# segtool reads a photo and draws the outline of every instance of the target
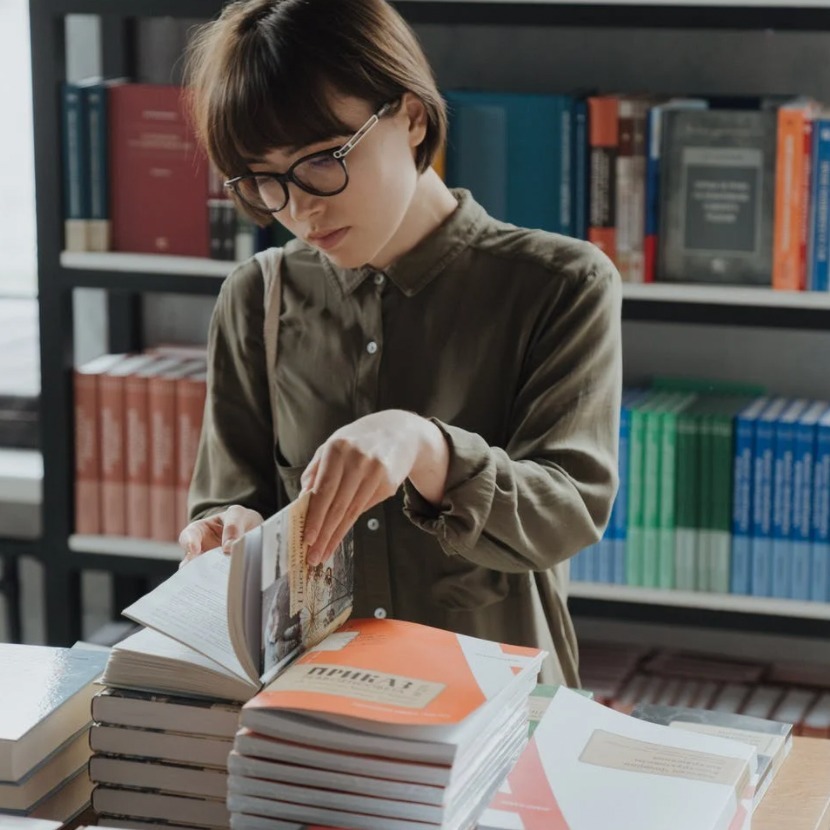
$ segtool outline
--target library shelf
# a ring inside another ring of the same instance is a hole
[[[85,553],[115,557],[129,557],[179,562],[183,558],[182,550],[176,543],[114,536],[73,534],[69,539],[68,545],[70,550],[76,553]]]

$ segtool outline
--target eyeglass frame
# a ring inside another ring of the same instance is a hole
[[[382,118],[389,112],[395,102],[391,101],[386,103],[363,124],[345,144],[308,154],[298,159],[283,173],[250,173],[232,178],[223,183],[224,189],[232,191],[245,204],[256,210],[261,210],[273,214],[280,212],[287,206],[290,199],[288,184],[292,183],[305,192],[316,196],[325,197],[337,195],[345,190],[349,183],[349,173],[344,160],[347,156]],[[300,165],[315,157],[330,156],[339,162],[345,175],[345,181],[342,187],[330,193],[322,193],[310,188],[294,176],[294,170]],[[266,206],[262,208],[252,205],[237,191],[237,185],[243,181],[264,177],[273,179],[281,185],[286,199],[279,208],[273,209]]]

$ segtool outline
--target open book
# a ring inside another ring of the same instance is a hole
[[[313,568],[307,564],[303,530],[310,494],[304,493],[294,502],[236,541],[229,556],[218,549],[205,552],[122,612],[145,628],[113,647],[102,679],[105,684],[129,688],[247,700],[302,652],[316,645],[348,619],[352,609],[353,547],[351,532],[328,560]]]

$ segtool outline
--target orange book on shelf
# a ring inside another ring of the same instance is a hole
[[[148,383],[148,406],[150,429],[150,498],[149,537],[158,541],[175,541],[182,528],[178,526],[177,495],[176,399],[176,380],[204,370],[204,364],[200,361],[189,361],[167,371],[150,377]]]
[[[112,369],[101,376],[100,387],[100,407],[101,429],[100,433],[101,461],[101,532],[105,535],[125,536],[127,531],[126,469],[126,378],[156,358],[148,355],[134,355],[117,363]]]
[[[176,444],[177,466],[177,516],[176,523],[178,528],[184,528],[189,522],[188,507],[187,503],[190,484],[195,464],[201,432],[207,390],[206,386],[207,372],[200,373],[178,379],[175,385],[177,427]]]
[[[809,104],[805,102],[781,107],[778,112],[773,253],[773,265],[772,284],[774,289],[795,291],[804,290],[806,283],[806,243],[802,240],[807,228],[808,194],[805,182],[809,166],[808,151],[805,133],[812,118],[812,113]]]
[[[619,145],[618,98],[613,96],[594,96],[588,98],[590,178],[589,183],[589,215],[588,240],[596,245],[617,264],[616,235],[616,162]]]
[[[119,354],[108,354],[95,359],[75,369],[73,375],[74,407],[75,477],[75,509],[74,532],[78,534],[101,534],[101,453],[100,430],[100,377],[126,356]]]

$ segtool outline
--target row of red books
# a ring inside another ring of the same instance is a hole
[[[583,643],[580,648],[582,681],[585,688],[593,691],[595,699],[621,711],[630,712],[640,704],[690,707],[751,716],[793,724],[794,735],[830,738],[830,667],[818,664],[746,662],[704,655],[602,643]]]
[[[138,354],[107,354],[77,368],[74,374],[75,454],[75,532],[79,534],[105,535],[173,541],[187,522],[187,496],[201,432],[206,390],[206,364],[203,349],[173,348]]]

